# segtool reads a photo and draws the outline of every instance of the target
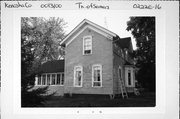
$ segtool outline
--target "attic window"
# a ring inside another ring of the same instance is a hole
[[[92,54],[92,36],[86,36],[84,37],[83,38],[83,55]]]

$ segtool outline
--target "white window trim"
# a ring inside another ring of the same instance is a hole
[[[50,85],[52,86],[56,86],[56,77],[57,73],[52,73],[51,76],[51,80]],[[52,82],[52,75],[55,75],[55,84],[51,84]]]
[[[77,66],[75,66],[74,69],[74,85],[73,83],[74,87],[82,87],[83,81],[83,67],[79,65]],[[80,86],[76,85],[75,86],[76,74],[76,68],[79,67],[81,68],[81,85]]]
[[[37,81],[36,82],[38,83],[34,83],[38,86],[41,86],[42,82],[42,79],[40,75],[40,85],[38,84],[39,76],[37,74]]]
[[[35,83],[33,84],[38,85],[38,75],[36,75],[35,78]]]
[[[92,54],[92,45],[93,45],[92,41],[92,36],[90,35],[86,35],[88,36],[84,36],[83,39],[83,55],[88,55]],[[84,46],[84,39],[88,37],[90,37],[91,39],[91,53],[87,54],[84,54],[84,49],[85,51]]]
[[[45,84],[49,86],[48,83],[48,79],[47,81],[48,78],[47,79],[48,75],[47,73],[46,76],[46,81],[47,83]],[[51,73],[50,75],[49,73],[50,77],[49,83],[51,83]]]
[[[134,80],[133,73],[133,69],[129,68],[126,68],[126,87],[134,87]],[[129,85],[128,74],[128,73],[130,69],[131,77],[131,85]]]
[[[64,86],[64,82],[63,82],[63,85],[61,85],[61,79],[60,79],[60,84],[57,85],[57,74],[60,74],[61,75],[63,74],[62,72],[57,72],[57,73],[43,73],[43,74],[41,74],[41,84],[40,85],[38,85],[38,79],[37,80],[36,86]],[[55,84],[53,85],[51,83],[52,82],[52,74],[55,74]],[[47,85],[47,75],[50,74],[50,85]],[[42,85],[42,79],[43,79],[43,75],[45,75],[46,76],[45,85]],[[64,81],[66,80],[64,79]],[[62,78],[62,77],[61,77]],[[64,78],[65,78],[65,77]]]
[[[46,75],[47,74],[42,74],[42,78],[41,82],[42,80],[41,84],[42,86],[46,86],[47,85],[46,82],[47,78]],[[43,84],[43,76],[45,75],[45,84]]]
[[[103,87],[102,86],[102,65],[100,64],[96,64],[92,65],[92,67],[92,87],[99,88]],[[100,86],[95,86],[93,85],[94,83],[94,67],[97,67],[95,66],[100,66],[100,74],[101,78],[100,82]]]
[[[63,81],[63,85],[61,84],[62,80],[62,77],[63,73],[61,73],[60,76],[60,83],[59,81],[60,84],[58,85],[63,86],[64,86],[64,82]]]

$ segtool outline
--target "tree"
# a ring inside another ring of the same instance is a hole
[[[49,19],[41,18],[32,18],[31,22],[32,26],[34,26],[36,30],[34,31],[36,31],[33,36],[36,40],[36,43],[34,47],[35,52],[35,56],[37,60],[51,60],[58,59],[59,56],[64,56],[64,52],[60,45],[59,45],[62,40],[65,36],[64,29],[64,27],[66,24],[63,19],[51,17]]]
[[[155,91],[155,17],[130,17],[130,19],[127,23],[127,29],[125,30],[131,31],[132,34],[136,40],[136,44],[137,48],[133,53],[133,57],[137,60],[137,64],[136,65],[139,69],[137,76],[138,81],[143,85],[143,86],[151,91]]]
[[[57,58],[58,53],[57,49],[59,45],[58,43],[59,43],[64,36],[63,28],[62,25],[64,21],[60,19],[51,18],[47,20],[43,18],[39,18],[33,17],[35,18],[29,18],[25,17],[21,19],[21,99],[22,107],[41,106],[42,106],[45,101],[42,95],[46,93],[48,88],[48,87],[33,89],[35,80],[35,75],[37,75],[37,70],[41,64],[41,63],[46,57],[51,60],[55,57]]]

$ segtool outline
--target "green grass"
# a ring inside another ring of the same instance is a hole
[[[73,94],[72,97],[66,96],[62,97],[58,96],[54,96],[49,98],[47,98],[47,100],[44,106],[45,107],[154,107],[155,105],[155,94],[153,93],[149,93],[147,92],[140,95],[141,96],[136,96],[132,94],[131,95],[130,94],[128,99],[122,99],[121,95],[117,96],[113,99],[111,100],[108,95],[91,95]]]

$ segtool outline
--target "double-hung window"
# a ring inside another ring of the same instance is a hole
[[[57,74],[57,76],[56,85],[64,85],[64,74]]]
[[[55,85],[56,75],[54,74],[52,74],[51,85]]]
[[[50,74],[47,74],[47,85],[50,85]]]
[[[125,68],[126,75],[125,73],[126,85],[128,87],[134,87],[134,77],[133,68]]]
[[[36,85],[40,85],[38,86],[43,85],[51,85],[49,86],[53,85],[56,86],[54,85],[58,85],[63,86],[64,84],[64,73],[44,73],[44,74],[36,76],[35,78],[36,82]]]
[[[100,65],[93,65],[92,70],[92,86],[95,87],[101,87],[102,85],[102,66]]]
[[[41,85],[41,75],[38,75],[38,80],[37,85]]]
[[[57,73],[57,77],[56,84],[59,85],[60,85],[60,79],[61,77],[60,76],[62,75],[58,74]]]
[[[93,54],[92,53],[92,36],[87,36],[83,37],[83,55]]]
[[[132,85],[131,82],[131,70],[128,70],[128,85],[132,86],[130,85]]]
[[[82,66],[76,66],[74,69],[74,86],[77,87],[82,87],[83,73],[83,71]]]
[[[64,74],[62,74],[60,80],[60,85],[64,85]]]
[[[46,75],[42,75],[42,85],[46,85]]]

